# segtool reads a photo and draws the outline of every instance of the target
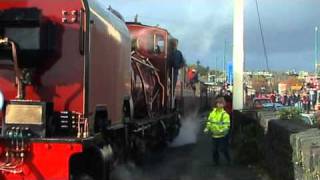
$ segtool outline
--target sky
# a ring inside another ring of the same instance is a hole
[[[188,64],[194,64],[198,59],[202,65],[220,69],[223,67],[223,60],[225,55],[227,63],[232,61],[232,48],[233,0],[129,0],[110,0],[105,3],[120,12],[124,17],[126,21],[133,21],[135,15],[138,14],[138,20],[142,23],[148,25],[159,25],[167,30],[175,37],[179,40],[179,48],[182,52]],[[315,38],[315,26],[320,25],[320,0],[258,0],[258,2],[269,63],[270,69],[274,71],[285,71],[290,69],[310,71],[314,71],[315,53],[314,54]],[[256,7],[255,0],[245,0],[245,70],[266,70],[266,62],[260,32]]]

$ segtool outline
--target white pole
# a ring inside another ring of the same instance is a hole
[[[236,110],[241,110],[243,109],[244,95],[243,80],[244,60],[244,0],[234,0],[234,4],[233,35],[233,77],[234,75],[233,82],[234,86],[233,87],[233,109]]]

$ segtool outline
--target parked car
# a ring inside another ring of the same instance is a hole
[[[266,98],[256,98],[254,99],[253,100],[253,108],[255,109],[259,109],[266,108],[270,105],[268,104],[273,104],[270,99]]]
[[[311,114],[301,113],[300,116],[300,118],[305,124],[310,125],[311,125],[311,126],[316,124],[316,119],[314,115],[315,114]]]

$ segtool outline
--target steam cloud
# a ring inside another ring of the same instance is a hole
[[[194,114],[190,115],[181,121],[182,124],[179,135],[178,136],[173,142],[173,143],[169,146],[174,147],[180,146],[188,144],[196,143],[197,139],[197,136],[200,129],[200,120],[198,116],[197,118],[197,114]]]
[[[144,178],[144,176],[141,170],[142,169],[137,168],[135,164],[133,163],[126,163],[128,164],[121,165],[117,167],[112,171],[111,176],[111,180],[145,180],[148,178]]]

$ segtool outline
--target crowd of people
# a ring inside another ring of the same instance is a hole
[[[310,91],[304,90],[302,91],[298,91],[294,93],[285,93],[281,95],[281,94],[275,92],[271,94],[265,95],[258,94],[257,97],[263,97],[270,98],[271,102],[274,103],[279,103],[285,106],[291,106],[296,107],[308,113],[312,110],[315,110],[317,101],[317,91]]]

